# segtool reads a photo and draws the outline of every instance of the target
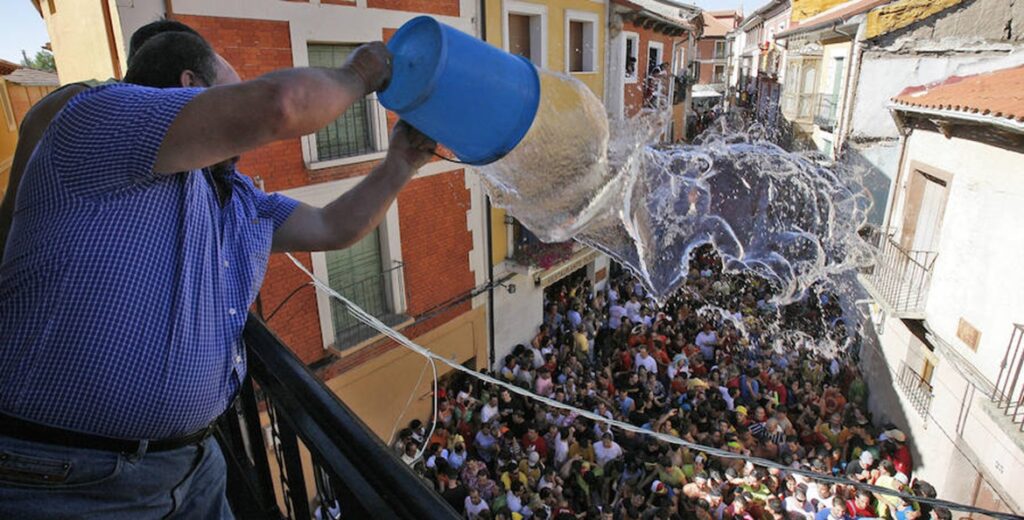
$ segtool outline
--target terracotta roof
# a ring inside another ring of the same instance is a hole
[[[6,60],[0,59],[0,76],[6,75],[11,73],[22,67],[15,63]]]
[[[28,86],[58,86],[59,82],[57,74],[52,72],[37,70],[26,68],[21,68],[2,77],[8,82]]]
[[[1024,123],[1024,75],[1024,65],[970,76],[952,76],[938,83],[922,86],[908,87],[892,100],[897,110],[903,107],[909,107],[956,112],[966,114],[987,116],[997,121]]]
[[[791,23],[788,29],[777,34],[775,38],[783,38],[828,27],[828,26],[839,23],[851,17],[862,14],[875,8],[888,3],[893,0],[850,0],[813,16]]]
[[[705,10],[702,14],[704,25],[703,37],[724,37],[728,33],[732,29]]]

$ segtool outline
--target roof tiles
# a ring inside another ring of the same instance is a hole
[[[908,87],[892,100],[898,110],[901,106],[977,114],[998,118],[1003,118],[1020,123],[1024,121],[1024,65],[970,76],[952,76],[938,83],[922,86]]]

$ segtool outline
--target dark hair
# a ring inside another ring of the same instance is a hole
[[[187,25],[183,23],[176,21],[164,19],[160,19],[143,26],[138,29],[132,34],[129,45],[128,62],[130,62],[139,49],[151,38],[159,34],[170,32],[179,32],[192,34],[200,37],[199,33]]]
[[[164,32],[151,37],[139,48],[130,61],[124,81],[128,83],[160,88],[181,87],[180,78],[182,71],[191,70],[205,85],[212,85],[216,77],[215,62],[215,54],[211,46],[200,36],[185,32]]]

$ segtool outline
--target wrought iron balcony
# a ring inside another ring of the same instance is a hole
[[[818,126],[821,130],[828,132],[833,132],[836,123],[837,101],[837,96],[830,94],[819,94],[817,101],[817,110],[814,119],[814,124]]]
[[[933,389],[930,383],[926,381],[923,377],[905,363],[901,361],[901,368],[898,381],[898,384],[906,395],[909,403],[920,416],[923,420],[927,418],[933,396]]]
[[[1003,413],[1015,424],[1020,423],[1020,431],[1024,431],[1024,378],[1022,372],[1024,368],[1024,325],[1015,323],[1004,358],[1000,366],[1000,371],[993,391],[992,400]]]
[[[907,250],[902,247],[891,232],[882,232],[879,239],[877,260],[867,277],[879,297],[883,299],[893,311],[904,317],[919,315],[924,311],[937,253],[932,251],[923,251]]]
[[[236,517],[248,519],[374,518],[383,519],[458,519],[458,514],[400,460],[256,317],[250,316],[243,335],[247,350],[250,377],[244,383],[237,402],[219,421],[217,433],[228,467],[228,497]]]

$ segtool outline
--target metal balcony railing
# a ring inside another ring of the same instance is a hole
[[[336,289],[342,294],[389,326],[395,326],[406,318],[394,310],[400,307],[394,300],[394,294],[404,294],[404,264],[396,261],[392,267],[374,275]],[[352,317],[341,303],[331,299],[332,318],[335,330],[335,347],[342,350],[360,343],[378,335],[377,331]]]
[[[894,312],[906,315],[924,312],[924,310],[937,253],[932,251],[905,250],[896,240],[893,233],[880,233],[877,261],[867,278]]]
[[[1000,366],[1000,371],[993,391],[992,400],[1014,424],[1020,423],[1020,430],[1024,432],[1024,378],[1021,373],[1024,368],[1024,324],[1015,324],[1011,335],[1004,358]]]
[[[901,361],[901,368],[898,380],[898,384],[907,397],[908,402],[921,417],[923,419],[927,419],[928,414],[933,396],[933,389],[930,383],[926,381],[923,377],[905,363]]]
[[[832,132],[835,126],[836,121],[837,101],[837,96],[833,94],[819,94],[817,97],[817,109],[814,118],[814,124],[824,131]]]
[[[815,115],[817,107],[817,102],[819,94],[813,93],[802,93],[784,92],[782,96],[782,110],[784,115],[791,120],[798,122],[808,123],[812,121]]]
[[[228,498],[236,517],[247,519],[292,519],[331,518],[328,512],[340,512],[340,518],[457,519],[458,514],[384,445],[258,318],[251,314],[242,335],[247,349],[249,374],[234,405],[218,422],[217,434],[228,468]]]

